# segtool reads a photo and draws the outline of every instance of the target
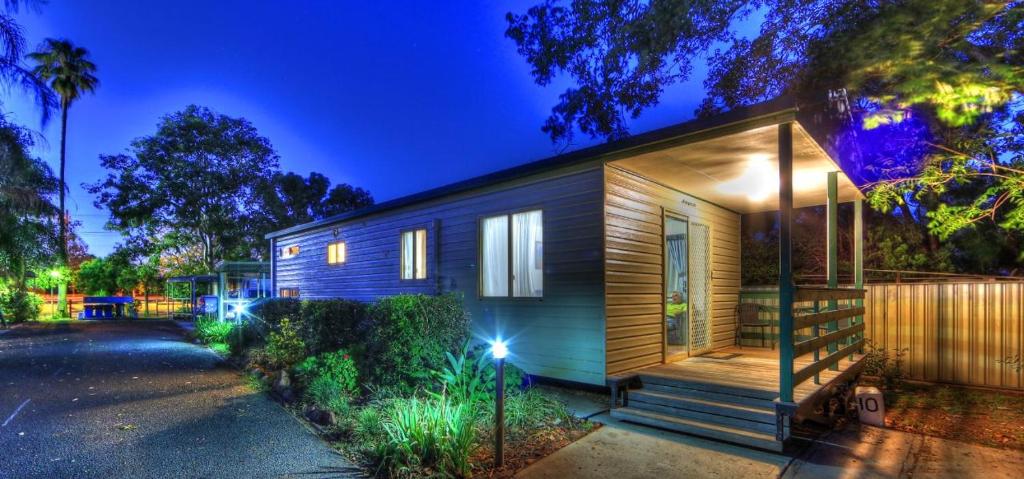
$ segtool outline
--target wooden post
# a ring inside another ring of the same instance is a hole
[[[793,313],[794,287],[792,275],[792,220],[793,210],[792,157],[792,123],[783,123],[779,125],[778,142],[779,178],[779,307],[780,361],[780,402],[793,403],[793,378],[794,348]]]
[[[827,172],[827,286],[831,289],[838,288],[838,171]],[[826,334],[838,330],[838,321],[830,321],[826,327]],[[829,342],[826,347],[829,354],[836,352],[838,348],[837,342]],[[830,299],[827,306],[830,311],[835,311],[838,307],[838,300]],[[838,370],[838,364],[834,364],[828,367],[834,371]]]
[[[863,219],[863,200],[859,199],[854,201],[854,242],[853,253],[854,285],[856,289],[864,289],[863,264],[864,230]],[[864,305],[864,299],[857,299],[854,304],[859,307]],[[856,317],[857,323],[863,323],[863,316]],[[864,337],[863,332],[858,337]]]

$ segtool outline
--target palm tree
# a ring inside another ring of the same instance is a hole
[[[19,88],[33,95],[40,108],[44,125],[48,122],[51,112],[57,108],[57,98],[53,91],[29,69],[22,65],[25,51],[25,41],[22,30],[14,16],[23,6],[33,10],[40,5],[37,0],[2,0],[0,8],[0,85],[7,87]]]
[[[65,206],[66,183],[65,178],[66,156],[66,140],[68,111],[72,103],[79,99],[85,93],[94,92],[99,83],[94,74],[97,66],[88,59],[89,53],[86,49],[76,46],[67,40],[50,38],[45,40],[38,51],[28,54],[28,57],[36,63],[33,73],[38,78],[49,83],[50,88],[60,97],[61,121],[61,133],[59,179],[60,183],[59,200],[59,245],[62,264],[66,264],[68,256],[67,239],[67,216]]]

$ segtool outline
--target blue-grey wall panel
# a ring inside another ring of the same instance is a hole
[[[594,384],[605,384],[605,349],[603,245],[603,171],[599,168],[518,181],[493,189],[438,200],[275,239],[277,248],[298,244],[301,252],[296,257],[274,259],[275,288],[299,288],[301,299],[342,298],[371,301],[379,297],[403,293],[463,292],[466,306],[474,321],[474,334],[485,340],[500,332],[511,339],[513,360],[531,374]],[[544,299],[478,299],[478,221],[481,217],[536,208],[543,210],[544,242]],[[427,252],[428,278],[420,281],[399,280],[399,232],[414,228],[428,229]],[[327,245],[334,241],[346,241],[348,258],[344,265],[327,265]]]

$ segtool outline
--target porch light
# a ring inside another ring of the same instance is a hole
[[[504,361],[508,353],[508,349],[506,343],[499,338],[491,342],[491,353],[495,361],[496,378],[495,379],[495,457],[494,462],[495,468],[500,468],[503,464],[504,424]]]
[[[778,174],[768,155],[759,154],[750,156],[743,173],[732,179],[720,183],[717,189],[722,193],[734,195],[745,194],[751,202],[763,202],[778,192]]]

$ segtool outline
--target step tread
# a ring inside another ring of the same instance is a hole
[[[720,382],[696,378],[691,378],[687,379],[653,374],[640,374],[641,384],[654,384],[663,386],[725,394],[760,400],[771,401],[775,400],[778,396],[778,392],[732,385]]]
[[[649,402],[659,401],[657,403],[674,407],[673,404],[679,404],[678,409],[686,409],[691,405],[697,407],[701,413],[721,409],[722,415],[737,414],[742,415],[733,417],[754,417],[763,418],[770,422],[774,423],[775,411],[772,403],[767,403],[761,406],[755,406],[723,400],[707,399],[683,394],[641,389],[630,392],[630,401]]]
[[[703,422],[698,420],[676,417],[651,411],[637,409],[632,407],[616,408],[611,411],[611,416],[617,419],[713,439],[774,451],[782,451],[783,444],[775,439],[774,434],[745,430],[740,428],[724,425]]]
[[[775,401],[771,399],[751,397],[737,394],[727,391],[709,391],[705,389],[698,389],[674,385],[666,385],[654,383],[644,383],[641,389],[631,389],[630,393],[646,390],[685,397],[696,397],[704,400],[717,401],[757,408],[765,408],[774,410],[775,406]]]

